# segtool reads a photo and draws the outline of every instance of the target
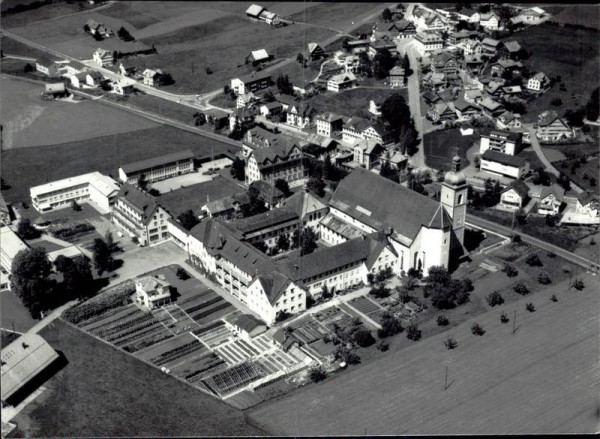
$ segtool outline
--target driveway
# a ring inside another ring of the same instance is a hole
[[[410,64],[413,74],[409,76],[407,81],[408,89],[408,102],[412,118],[420,140],[420,142],[417,146],[418,150],[410,159],[415,169],[421,169],[425,170],[429,169],[425,163],[424,145],[423,138],[424,133],[423,116],[421,113],[419,76],[420,67],[417,58],[418,54],[412,43],[405,45],[409,58]]]

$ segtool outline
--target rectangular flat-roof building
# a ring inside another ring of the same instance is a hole
[[[29,248],[27,244],[22,241],[19,236],[6,225],[2,225],[0,228],[0,266],[9,273],[11,270],[12,262],[18,252]]]
[[[192,172],[194,169],[193,159],[195,155],[189,150],[182,151],[139,161],[123,165],[119,169],[119,178],[123,183],[137,184],[139,177],[143,174],[147,182],[153,182]]]
[[[110,177],[103,175],[98,172],[90,173],[55,181],[30,188],[30,195],[33,207],[40,212],[46,212],[51,210],[69,207],[74,200],[76,203],[86,202],[92,205],[102,213],[108,213],[115,199],[119,189],[117,182]]]

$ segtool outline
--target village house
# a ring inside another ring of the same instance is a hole
[[[99,23],[95,20],[89,19],[86,23],[89,29],[89,33],[93,35],[98,34],[105,38],[109,38],[114,36],[114,32],[103,24]]]
[[[355,55],[357,55],[360,53],[367,52],[369,48],[370,44],[370,42],[367,38],[366,40],[352,40],[347,43],[349,52]]]
[[[122,76],[131,77],[136,73],[137,69],[135,66],[131,66],[124,63],[125,62],[120,62],[118,69],[119,69],[119,72]]]
[[[244,339],[249,340],[267,331],[267,327],[264,321],[258,319],[251,314],[240,314],[232,323],[232,324],[236,332]]]
[[[482,53],[487,55],[492,56],[496,54],[501,45],[501,42],[495,39],[494,39],[487,37],[482,40]]]
[[[563,119],[559,117],[555,111],[546,111],[538,116],[538,122],[536,131],[536,135],[539,140],[549,142],[555,142],[557,141],[571,139],[575,137],[575,132]]]
[[[171,303],[171,286],[163,275],[155,275],[153,276],[145,276],[135,280],[136,296],[136,301],[142,306],[149,310],[152,310]]]
[[[496,63],[492,64],[491,69],[492,76],[501,76],[505,74],[505,72],[509,72],[513,74],[518,73],[522,70],[524,66],[521,62],[515,61],[511,59],[499,59]]]
[[[506,131],[492,130],[488,133],[481,134],[479,154],[483,154],[488,150],[499,152],[513,156],[518,154],[522,149],[522,137],[521,133],[512,132]]]
[[[282,113],[283,109],[283,105],[280,102],[275,101],[271,102],[265,103],[259,106],[259,113],[263,116],[267,117],[271,117],[276,116]]]
[[[248,108],[237,108],[232,110],[228,116],[229,130],[232,131],[237,127],[242,130],[251,128],[254,126],[255,116],[254,112]]]
[[[270,12],[265,8],[259,5],[253,4],[246,10],[246,15],[250,20],[255,21],[263,21],[268,24],[274,26],[279,26],[281,23],[279,16],[277,14]]]
[[[458,118],[464,120],[471,120],[472,118],[481,114],[481,109],[477,106],[467,102],[461,99],[459,99],[454,102],[455,111]]]
[[[146,85],[150,86],[157,87],[160,85],[161,75],[162,77],[162,71],[158,69],[155,70],[151,69],[145,69],[142,74],[143,80],[143,84]]]
[[[78,88],[82,88],[83,85],[86,84],[86,80],[87,74],[86,72],[83,72],[76,74],[68,76],[72,87]]]
[[[517,113],[513,113],[509,111],[506,111],[497,117],[496,122],[496,128],[500,129],[509,130],[516,130],[522,128],[522,123],[520,119],[521,116]]]
[[[344,123],[344,119],[343,116],[334,113],[328,112],[316,116],[316,120],[317,134],[328,137],[333,137],[335,133],[341,134]]]
[[[432,72],[437,73],[442,73],[445,75],[455,75],[458,71],[459,66],[457,61],[454,56],[447,52],[441,52],[432,55],[431,60],[431,66]]]
[[[112,53],[107,50],[99,48],[93,53],[93,59],[95,63],[101,67],[108,67],[113,65],[114,61],[113,53]]]
[[[246,165],[246,183],[249,184],[258,180],[263,180],[269,182],[274,182],[280,178],[286,181],[290,186],[297,185],[304,181],[306,173],[303,154],[300,147],[290,139],[280,137],[279,141],[270,146],[253,150],[248,157]]]
[[[529,198],[529,186],[521,180],[513,180],[506,188],[502,190],[500,198],[500,206],[508,210],[517,210],[526,206]]]
[[[354,146],[354,156],[353,160],[357,165],[362,166],[368,170],[369,170],[379,164],[379,159],[384,151],[384,148],[377,141],[362,139]]]
[[[400,66],[394,66],[389,72],[389,77],[388,81],[391,88],[399,88],[405,86],[405,70]]]
[[[377,141],[383,145],[387,145],[394,142],[395,137],[395,132],[391,128],[379,123],[373,123],[365,119],[358,117],[353,117],[345,121],[342,132],[342,141],[350,145],[355,145],[360,139],[369,139]]]
[[[483,50],[483,47],[480,41],[475,39],[469,39],[463,43],[463,51],[465,55],[481,55]]]
[[[344,73],[332,76],[327,83],[327,91],[338,92],[354,87],[356,83],[356,77],[352,72]]]
[[[577,199],[576,210],[579,214],[587,216],[591,218],[596,218],[600,217],[600,197],[596,194],[592,192],[588,191],[583,191],[578,195]]]
[[[534,92],[538,93],[542,93],[546,91],[550,88],[550,79],[542,72],[538,72],[531,77],[527,82],[527,89]]]
[[[289,125],[300,128],[304,128],[309,124],[316,113],[315,109],[311,105],[304,102],[300,102],[290,106],[286,110],[286,124]]]
[[[111,219],[115,225],[126,233],[140,245],[154,244],[164,240],[168,239],[167,222],[171,217],[163,208],[159,206],[153,197],[143,192],[136,187],[128,183],[123,183],[118,195],[112,211]]]
[[[537,213],[543,215],[558,215],[563,205],[563,200],[565,192],[563,188],[556,184],[549,186],[543,186],[539,198]]]
[[[271,76],[267,73],[260,72],[256,74],[250,74],[231,79],[231,89],[238,95],[244,94],[266,88],[271,85]]]
[[[417,32],[415,25],[410,21],[405,19],[401,19],[390,24],[385,28],[384,27],[384,32],[391,36],[395,40],[410,38],[414,37]]]
[[[440,101],[427,111],[426,118],[435,123],[444,123],[453,121],[457,119],[457,115],[453,103],[448,103]]]
[[[317,60],[326,57],[326,55],[322,47],[318,44],[314,42],[310,42],[312,43],[308,43],[308,58],[311,60]]]
[[[374,59],[375,56],[379,53],[381,53],[386,50],[393,56],[397,56],[398,53],[396,44],[392,40],[386,39],[380,39],[372,42],[369,46],[367,53],[370,59]]]
[[[134,91],[134,82],[130,81],[122,80],[117,80],[119,81],[115,81],[111,82],[112,90],[115,94],[126,96],[124,95],[129,95],[133,93]]]
[[[486,171],[495,174],[509,177],[515,179],[520,179],[529,173],[530,167],[529,160],[523,157],[510,155],[488,149],[481,155],[480,166],[481,171]]]
[[[30,194],[31,204],[37,211],[41,213],[63,208],[70,207],[73,202],[82,203],[88,203],[104,214],[109,212],[110,208],[114,204],[119,188],[117,182],[110,177],[103,175],[98,172],[94,172],[42,184],[30,188]]]
[[[490,117],[494,118],[503,113],[505,109],[503,105],[493,100],[488,97],[484,97],[479,103],[482,108],[484,113]]]
[[[488,30],[499,30],[499,19],[498,15],[493,12],[489,12],[484,14],[485,13],[480,14],[480,18],[479,22],[480,26]]]
[[[250,93],[243,94],[239,95],[236,99],[236,108],[243,108],[256,102],[260,101],[261,100],[257,96],[250,92]]]
[[[163,180],[194,171],[194,163],[193,161],[194,155],[190,149],[182,151],[168,154],[122,165],[119,169],[119,178],[121,182],[132,184],[137,184],[139,178],[143,175],[145,180],[150,183]]]
[[[427,105],[433,105],[441,101],[441,98],[437,94],[430,91],[427,91],[422,94],[422,96],[424,100]]]
[[[521,10],[518,16],[519,21],[525,24],[530,25],[535,25],[540,23],[546,16],[546,12],[542,9],[538,7],[531,7],[533,8],[528,8]]]
[[[456,11],[457,17],[460,21],[464,21],[468,23],[478,24],[480,21],[480,14],[477,10],[463,7],[458,11],[457,12]]]
[[[102,84],[105,80],[103,76],[100,72],[94,71],[88,71],[90,72],[86,72],[86,74],[85,81],[88,86],[93,87],[98,87],[102,85]]]
[[[443,45],[443,40],[440,34],[436,32],[420,32],[415,36],[413,45],[417,50],[421,56],[425,55],[427,53],[442,49]]]
[[[59,65],[53,61],[46,58],[41,58],[36,60],[35,66],[37,71],[51,77],[59,76]]]
[[[520,44],[515,40],[510,40],[502,43],[501,47],[499,52],[502,57],[506,57],[510,59],[516,60],[520,59],[523,55],[524,51]]]
[[[408,163],[408,156],[407,156],[399,151],[391,151],[394,153],[390,155],[389,150],[387,153],[382,155],[380,159],[381,164],[385,163],[392,169],[401,171],[405,169]]]
[[[251,63],[255,66],[261,63],[263,63],[268,61],[272,58],[270,56],[265,49],[259,49],[261,50],[252,51],[246,58],[246,63]]]
[[[465,101],[472,104],[476,104],[480,102],[482,100],[483,96],[482,91],[480,90],[476,87],[469,86],[464,88],[464,92],[463,97],[464,101]]]
[[[249,189],[254,193],[259,200],[263,202],[265,207],[270,210],[274,208],[279,207],[285,198],[284,194],[272,184],[266,181],[262,180],[258,180],[253,182],[249,185]]]

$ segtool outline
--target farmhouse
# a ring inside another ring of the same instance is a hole
[[[458,118],[465,120],[470,120],[481,113],[481,109],[478,107],[461,99],[454,102],[455,111]]]
[[[513,113],[509,111],[506,111],[497,117],[496,124],[496,128],[501,129],[511,130],[515,130],[521,128],[522,124],[520,119],[520,115],[517,113]]]
[[[529,162],[527,159],[517,156],[510,155],[488,149],[481,156],[480,169],[491,173],[506,176],[515,179],[520,179],[526,175],[529,171]]]
[[[53,367],[59,358],[59,354],[38,334],[26,332],[7,346],[2,348],[1,355],[2,364],[1,369],[1,397],[2,405],[17,405],[44,381],[51,376]]]
[[[482,51],[483,51],[483,47],[479,40],[473,39],[469,39],[463,43],[463,51],[465,55],[481,55]]]
[[[351,53],[356,55],[363,52],[367,52],[368,49],[370,45],[370,41],[368,40],[351,40],[353,41],[348,41],[347,46],[348,44],[348,49]]]
[[[365,139],[375,140],[383,145],[391,144],[395,138],[395,131],[389,127],[379,123],[372,123],[365,119],[358,117],[353,117],[345,121],[342,132],[342,141],[350,145],[354,145],[358,140]]]
[[[515,61],[511,59],[501,59],[494,63],[491,67],[491,71],[492,75],[498,76],[502,76],[505,72],[509,72],[514,74],[516,72],[520,72],[521,69],[523,69],[523,65],[521,62]]]
[[[458,71],[458,64],[455,58],[450,53],[446,52],[440,52],[431,56],[431,68],[434,73],[442,73],[445,75],[455,75]]]
[[[600,215],[600,197],[596,194],[589,191],[584,191],[578,195],[576,209],[579,214],[585,215],[591,218],[598,218]]]
[[[149,69],[145,69],[142,74],[143,82],[144,85],[152,86],[156,86],[160,85],[160,81],[162,73],[162,71],[158,69],[156,70]]]
[[[505,208],[511,210],[516,210],[525,206],[528,200],[529,186],[521,180],[514,180],[501,192],[500,205]]]
[[[332,137],[334,133],[341,133],[344,123],[344,117],[340,115],[328,112],[316,116],[316,120],[317,134],[328,137]]]
[[[383,165],[384,161],[388,165],[389,165],[391,169],[397,170],[401,170],[405,169],[408,162],[408,156],[405,155],[398,151],[396,151],[389,157],[389,152],[385,154],[380,157],[380,161]]]
[[[373,140],[361,139],[354,147],[354,157],[353,162],[358,165],[363,167],[369,170],[379,163],[379,160],[384,150],[384,149],[379,142]]]
[[[168,238],[169,234],[167,230],[167,222],[171,217],[163,208],[158,205],[153,197],[143,192],[136,187],[128,183],[124,183],[118,193],[116,202],[112,211],[112,222],[118,227],[134,239],[141,245],[154,244]]]
[[[350,73],[344,73],[336,75],[330,78],[327,83],[327,90],[334,92],[338,92],[347,89],[351,88],[355,85],[356,81],[356,77],[353,73],[349,72]]]
[[[443,45],[443,40],[440,34],[436,32],[419,32],[415,37],[414,42],[414,46],[422,56],[427,53],[442,49]]]
[[[59,65],[52,61],[46,58],[41,58],[36,60],[36,70],[39,72],[51,77],[58,76]]]
[[[247,56],[246,60],[254,65],[258,65],[260,63],[266,62],[270,60],[270,56],[265,49],[261,49],[259,50],[253,51]]]
[[[316,60],[325,57],[326,55],[324,51],[319,44],[312,42],[308,44],[308,55],[309,59],[314,60]]]
[[[112,83],[112,89],[114,93],[121,95],[128,95],[133,93],[134,91],[134,84],[135,83],[130,80],[121,79]]]
[[[493,100],[488,97],[486,97],[481,100],[479,104],[482,108],[485,114],[493,118],[503,113],[505,110],[503,105]]]
[[[501,50],[501,54],[511,59],[519,59],[523,53],[523,49],[519,43],[515,40],[510,40],[502,43]]]
[[[396,56],[398,53],[396,44],[392,41],[388,39],[380,39],[371,43],[369,47],[367,52],[370,59],[374,59],[375,56],[379,53],[381,53],[386,50],[393,56]]]
[[[538,7],[533,7],[531,8],[527,8],[522,10],[518,16],[519,21],[524,22],[522,23],[533,25],[538,24],[545,18],[546,12],[542,9]]]
[[[91,71],[86,73],[85,81],[88,86],[93,87],[97,87],[101,85],[104,80],[104,78],[100,72],[95,71]]]
[[[456,120],[457,116],[456,112],[452,103],[447,103],[440,101],[427,111],[426,117],[430,120],[435,123],[439,122],[443,123]]]
[[[283,110],[283,106],[280,102],[274,101],[275,102],[270,102],[260,105],[259,110],[259,112],[262,116],[269,117],[275,116],[281,114],[282,110]]]
[[[42,94],[42,98],[53,99],[68,97],[69,93],[66,88],[64,82],[59,82],[55,83],[46,83],[44,91]]]
[[[530,78],[527,82],[527,89],[531,91],[538,92],[543,92],[548,90],[550,86],[550,81],[548,77],[542,72],[538,72]]]
[[[239,95],[236,100],[236,108],[243,108],[253,103],[261,101],[260,100],[260,99],[252,93],[246,93],[248,94]]]
[[[513,156],[518,154],[522,148],[522,135],[519,133],[504,131],[493,130],[486,134],[481,134],[479,154],[485,153],[485,151],[490,150],[499,152]]]
[[[162,180],[186,173],[193,172],[194,168],[194,161],[193,163],[194,154],[189,150],[182,151],[122,165],[119,169],[119,179],[124,182],[136,185],[139,179],[143,174],[145,180],[150,183]]]
[[[85,72],[81,72],[81,73],[70,75],[69,78],[71,85],[76,88],[81,88],[86,82],[87,73]]]
[[[141,305],[150,310],[154,309],[167,304],[171,303],[171,285],[168,283],[163,275],[156,275],[152,276],[145,276],[135,280],[136,294],[136,301]]]
[[[107,50],[99,48],[93,53],[93,61],[101,67],[105,67],[113,65],[114,61],[113,54]]]
[[[250,339],[259,335],[267,331],[266,323],[259,319],[258,319],[251,314],[240,314],[232,323],[236,331],[241,336],[246,339]]]
[[[295,103],[291,105],[285,110],[286,114],[286,124],[300,128],[303,128],[309,124],[314,116],[316,111],[313,106],[304,102],[299,103]]]
[[[482,40],[482,53],[489,55],[495,55],[498,49],[500,48],[501,42],[497,40],[492,38],[487,37]]]
[[[102,213],[108,213],[112,205],[114,204],[119,187],[116,181],[109,177],[103,175],[98,172],[94,172],[85,174],[48,183],[30,188],[30,196],[33,207],[38,211],[43,213],[51,210],[70,207],[73,202],[81,203],[84,202],[90,204]]]
[[[114,36],[114,32],[108,28],[104,25],[99,23],[96,20],[90,19],[86,23],[89,29],[89,33],[92,35],[98,34],[105,38],[108,38]]]
[[[480,26],[488,30],[498,30],[499,26],[499,17],[494,12],[484,13],[480,14],[480,20],[479,22]]]
[[[238,95],[240,95],[266,88],[271,85],[271,78],[270,74],[266,73],[260,73],[256,74],[251,74],[242,76],[231,80],[231,89]]]
[[[546,111],[539,115],[536,133],[537,138],[543,141],[552,142],[574,138],[575,136],[575,132],[562,118],[558,117],[557,113],[553,111]]]
[[[296,185],[304,180],[306,176],[306,171],[304,167],[304,163],[303,154],[299,146],[293,141],[286,139],[279,139],[279,141],[272,146],[256,149],[249,153],[246,165],[246,183],[249,184],[258,180],[264,180],[270,182],[274,182],[280,178],[285,180],[291,185]]]

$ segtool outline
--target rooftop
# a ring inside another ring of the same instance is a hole
[[[93,186],[103,194],[107,196],[114,191],[118,189],[118,184],[111,178],[96,171],[90,173],[63,179],[37,186],[30,188],[30,196],[34,198],[47,193],[62,190],[80,185],[89,184]]]
[[[274,226],[279,224],[298,220],[298,215],[293,211],[283,208],[279,208],[249,217],[230,223],[230,226],[238,230],[245,235],[270,226]]]
[[[121,168],[125,173],[134,173],[155,167],[161,166],[176,161],[193,159],[194,155],[191,150],[186,150],[143,160],[122,165]]]
[[[498,163],[509,166],[516,167],[520,167],[528,160],[523,157],[509,155],[488,149],[483,154],[481,157],[482,159]]]
[[[0,228],[0,244],[1,242],[0,250],[2,254],[12,261],[18,253],[19,251],[28,249],[29,248],[27,244],[21,240],[19,236],[6,225],[2,225]],[[7,271],[11,271],[11,267],[4,267]]]

